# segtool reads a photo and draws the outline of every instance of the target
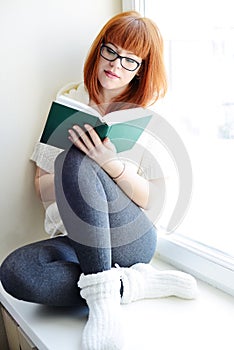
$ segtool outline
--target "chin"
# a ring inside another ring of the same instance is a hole
[[[100,83],[103,89],[110,90],[120,89],[123,87],[121,86],[120,86],[114,82],[101,82],[100,80]]]

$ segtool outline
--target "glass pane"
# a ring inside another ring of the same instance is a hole
[[[184,142],[192,163],[193,173],[193,194],[191,203],[186,216],[182,223],[178,228],[178,232],[234,256],[234,229],[233,225],[234,211],[234,17],[232,13],[232,2],[227,0],[218,0],[214,1],[204,0],[192,1],[180,0],[175,2],[171,0],[145,0],[146,16],[155,20],[159,27],[165,40],[165,54],[169,83],[169,91],[167,97],[154,107],[175,128]]]

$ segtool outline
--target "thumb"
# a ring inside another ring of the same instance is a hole
[[[106,147],[112,151],[115,151],[116,150],[114,145],[108,137],[106,137],[103,141],[103,143]]]

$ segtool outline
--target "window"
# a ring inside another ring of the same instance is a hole
[[[162,33],[165,43],[165,58],[169,83],[169,90],[165,99],[155,105],[156,111],[170,123],[180,136],[183,141],[189,155],[192,165],[193,181],[192,198],[184,219],[172,234],[161,236],[158,249],[160,255],[179,267],[194,273],[199,277],[234,295],[234,172],[234,18],[232,14],[232,0],[198,0],[194,1],[178,0],[146,0],[134,2],[137,6],[136,10],[144,11],[145,16],[152,18],[156,22]],[[160,226],[166,225],[165,218],[161,219]]]

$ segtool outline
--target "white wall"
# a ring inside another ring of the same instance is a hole
[[[78,81],[82,79],[82,70],[84,58],[92,41],[105,22],[113,15],[121,11],[121,0],[43,0],[39,1],[29,0],[9,0],[1,1],[0,22],[0,75],[1,79],[0,88],[1,121],[0,132],[0,177],[0,261],[11,251],[22,244],[43,238],[47,238],[43,226],[43,209],[35,195],[33,186],[34,166],[29,160],[33,147],[41,132],[50,103],[59,88],[71,81]]]

